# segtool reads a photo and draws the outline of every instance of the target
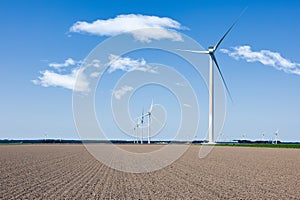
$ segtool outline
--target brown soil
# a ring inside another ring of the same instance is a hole
[[[300,199],[300,149],[279,149],[232,147],[215,147],[211,153],[204,159],[198,159],[199,146],[193,146],[178,160],[171,165],[161,170],[143,174],[135,174],[122,172],[109,168],[93,158],[86,150],[83,145],[0,145],[0,199]],[[136,152],[140,152],[149,147],[139,145],[124,147]]]

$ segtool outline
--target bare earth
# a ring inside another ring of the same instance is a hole
[[[199,146],[192,146],[181,158],[171,165],[161,170],[149,173],[135,174],[117,171],[106,166],[93,158],[86,150],[83,145],[0,145],[0,199],[300,199],[300,149],[278,149],[235,147],[215,147],[211,153],[204,159],[198,159]],[[138,151],[149,148],[154,148],[147,145],[139,145],[133,146],[127,145],[128,148]]]

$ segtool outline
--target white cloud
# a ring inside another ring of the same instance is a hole
[[[132,91],[133,89],[133,87],[125,85],[126,86],[122,86],[119,90],[115,90],[113,93],[114,97],[119,100],[128,92]]]
[[[52,67],[56,70],[47,70],[39,72],[41,75],[36,79],[32,81],[32,83],[46,87],[54,86],[55,87],[60,87],[80,92],[89,92],[89,82],[88,78],[97,78],[102,74],[98,71],[92,70],[87,70],[89,67],[98,68],[101,66],[99,60],[95,59],[89,63],[84,64],[85,68],[84,66],[81,70],[77,64],[82,63],[81,61],[75,61],[70,58],[63,63],[53,63],[49,64],[49,67]],[[120,70],[128,72],[133,71],[139,71],[151,73],[157,73],[153,67],[149,66],[144,59],[140,59],[136,60],[126,57],[121,57],[114,55],[109,55],[109,63],[107,63],[108,69],[108,73],[111,73],[117,70]],[[131,89],[129,86],[125,86],[118,91],[114,92],[115,98],[119,99]],[[76,65],[76,66],[70,69],[70,73],[62,73],[66,71],[61,71],[61,68],[71,66]]]
[[[183,41],[182,37],[176,31],[163,28],[157,28],[153,29],[150,28],[146,29],[140,29],[132,32],[133,35],[136,40],[143,42],[151,42],[151,40],[169,39],[175,41]]]
[[[279,52],[274,52],[267,50],[256,51],[252,51],[250,46],[236,46],[238,47],[234,47],[230,50],[226,49],[221,49],[220,51],[227,54],[237,60],[242,59],[247,61],[245,62],[259,62],[263,64],[264,65],[271,66],[278,70],[281,70],[287,73],[295,74],[300,75],[300,63],[296,63],[282,57]]]
[[[65,67],[72,66],[76,64],[77,64],[77,62],[71,58],[67,58],[69,59],[66,59],[64,63],[51,63],[50,62],[49,67],[52,67],[56,69]]]
[[[93,60],[89,62],[85,61],[80,61],[81,64],[82,62],[82,66],[86,68],[91,67],[100,68],[101,64],[100,60],[96,59],[93,59]]]
[[[170,18],[165,17],[151,16],[135,14],[130,14],[126,15],[118,15],[117,17],[104,20],[97,20],[90,23],[85,21],[78,21],[70,28],[70,32],[87,33],[95,35],[104,36],[113,36],[124,33],[129,33],[133,35],[137,40],[144,42],[150,42],[151,40],[170,39],[176,41],[182,41],[182,37],[174,30],[179,30],[184,28],[180,24],[180,23]]]
[[[140,71],[152,73],[158,73],[151,66],[147,65],[146,61],[143,59],[136,60],[126,57],[121,57],[114,55],[111,54],[109,57],[110,62],[108,64],[109,66],[108,73],[111,73],[117,70],[120,70],[128,72],[133,71]]]
[[[89,91],[89,84],[86,80],[83,74],[80,74],[78,77],[79,72],[79,68],[76,68],[72,70],[70,74],[60,74],[52,71],[46,70],[41,72],[40,71],[41,75],[37,80],[32,80],[33,84],[40,85],[44,87],[54,86],[57,87],[61,87],[72,90],[81,92],[85,92]]]
[[[184,107],[191,108],[191,105],[187,104],[183,104]]]
[[[96,78],[100,76],[102,74],[99,72],[92,72],[90,75],[91,78]]]
[[[181,82],[176,82],[175,85],[178,86],[184,87],[185,85],[185,83]]]
[[[100,60],[95,59],[89,63],[84,64],[85,67],[81,69],[81,73],[79,73],[81,68],[77,66],[72,68],[70,73],[62,73],[61,68],[64,67],[73,66],[83,62],[79,61],[76,61],[71,58],[67,58],[64,63],[53,63],[49,64],[49,67],[53,67],[55,70],[47,70],[39,72],[41,75],[36,79],[31,81],[32,83],[46,87],[50,87],[50,86],[66,88],[74,91],[85,92],[89,92],[89,84],[88,77],[93,78],[97,78],[102,74],[98,71],[86,72],[89,67],[100,68]],[[111,73],[117,70],[120,70],[128,72],[133,71],[140,71],[152,73],[157,73],[152,67],[148,65],[144,59],[140,59],[136,60],[126,57],[121,57],[114,55],[109,55],[109,63],[107,63],[108,69],[108,73]],[[117,99],[121,98],[126,92],[130,91],[130,87],[126,86],[115,92],[114,94]],[[83,72],[84,70],[87,74],[87,78]]]
[[[101,73],[97,71],[89,72],[89,75],[85,75],[83,72],[89,67],[93,67],[98,68],[100,67],[100,60],[95,59],[90,62],[92,63],[86,63],[81,69],[78,65],[84,63],[81,61],[76,61],[71,58],[67,58],[64,63],[51,63],[48,65],[56,70],[52,71],[54,70],[49,70],[41,71],[40,74],[41,74],[36,80],[32,80],[32,83],[46,87],[54,86],[55,87],[60,87],[80,92],[87,92],[90,90],[89,85],[89,81],[87,77],[95,78],[100,77]],[[70,73],[63,73],[61,72],[66,72],[61,70],[61,68],[65,67],[70,67],[68,66],[72,66]]]
[[[95,58],[92,62],[92,66],[96,68],[99,68],[100,66],[100,60],[96,59]]]

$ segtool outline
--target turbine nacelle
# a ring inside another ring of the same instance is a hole
[[[214,53],[215,49],[215,47],[211,46],[209,48],[208,46],[208,51],[210,54]]]

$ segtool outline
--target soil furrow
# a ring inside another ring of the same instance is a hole
[[[237,147],[214,147],[210,154],[203,159],[198,159],[199,147],[191,146],[183,156],[167,167],[153,172],[136,174],[118,171],[107,166],[98,161],[81,145],[69,145],[24,145],[12,146],[6,145],[0,146],[0,199],[300,199],[300,175],[299,171],[300,165],[300,149],[241,148]],[[161,147],[154,145],[119,145],[123,148],[135,152],[148,152]],[[108,155],[113,166],[122,166],[117,156]]]

